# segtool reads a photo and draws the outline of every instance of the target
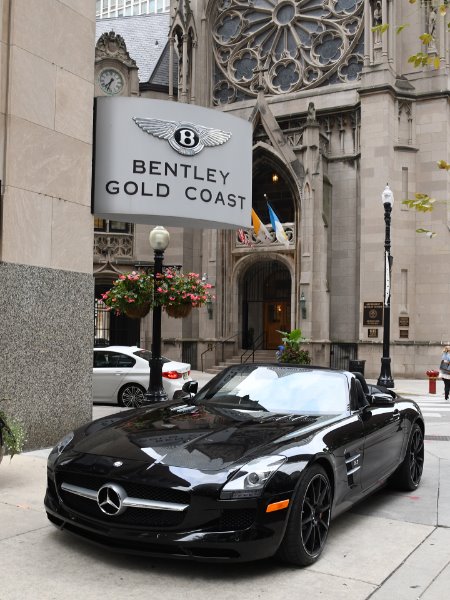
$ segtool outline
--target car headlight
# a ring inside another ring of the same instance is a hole
[[[249,462],[239,469],[239,470],[223,488],[221,492],[220,498],[225,500],[232,499],[257,497],[261,495],[264,488],[267,483],[272,476],[287,459],[283,456],[276,455],[258,458]]]
[[[65,435],[54,447],[50,453],[49,457],[49,461],[53,462],[69,445],[72,441],[74,437],[74,432],[72,431]]]

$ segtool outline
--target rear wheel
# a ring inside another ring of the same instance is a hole
[[[412,428],[405,457],[401,464],[391,477],[391,482],[396,488],[407,491],[413,491],[419,486],[422,476],[424,460],[424,436],[421,428],[416,422]]]
[[[300,566],[306,566],[315,562],[323,551],[328,533],[331,515],[332,493],[330,482],[325,470],[320,465],[316,465],[307,470],[295,496],[284,539],[279,549],[278,554],[283,561]]]
[[[141,386],[137,384],[131,383],[125,385],[120,391],[118,397],[118,402],[120,406],[132,408],[136,408],[141,406],[145,398],[145,389]]]

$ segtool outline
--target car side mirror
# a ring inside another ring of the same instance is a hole
[[[386,406],[391,406],[395,403],[395,399],[390,395],[379,392],[369,396],[371,406],[377,406],[381,407]]]
[[[185,382],[180,390],[175,391],[173,398],[174,400],[189,399],[197,393],[198,389],[198,381],[189,381]]]
[[[191,381],[185,382],[182,387],[182,390],[187,393],[191,395],[195,395],[197,393],[198,389],[198,382],[193,380]]]

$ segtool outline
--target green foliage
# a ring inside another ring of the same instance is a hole
[[[278,362],[286,363],[305,364],[311,364],[311,358],[308,350],[302,348],[302,342],[306,341],[302,336],[301,329],[295,329],[290,332],[281,331],[277,331],[283,335],[282,339],[283,345],[281,345],[276,353]]]
[[[402,32],[406,27],[409,27],[409,24],[407,23],[400,25],[396,28],[396,34],[398,34]]]
[[[426,66],[433,65],[435,69],[438,69],[440,65],[440,61],[439,57],[435,56],[431,56],[426,53],[422,52],[418,52],[418,54],[412,55],[408,58],[408,62],[414,64],[414,67]],[[428,35],[427,33],[423,35]]]
[[[436,200],[430,197],[426,194],[417,193],[414,195],[414,199],[406,199],[401,202],[410,208],[411,208],[419,212],[429,212],[433,210],[433,206]]]
[[[373,33],[377,32],[381,34],[385,33],[389,28],[389,24],[385,23],[372,27],[371,30]]]
[[[436,236],[436,233],[430,230],[429,230],[422,228],[418,228],[417,230],[416,228],[416,233],[423,234],[427,235],[426,236],[426,237],[431,238]]]
[[[0,434],[7,452],[9,454],[11,459],[16,454],[22,452],[26,437],[24,426],[19,421],[9,418],[4,411],[0,409],[0,426],[1,430]]]
[[[450,164],[448,163],[444,160],[439,160],[437,164],[439,169],[446,170],[450,170]]]

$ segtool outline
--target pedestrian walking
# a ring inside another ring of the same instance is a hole
[[[443,380],[444,384],[444,392],[445,400],[449,401],[450,385],[450,346],[444,346],[443,353],[441,358],[440,369],[440,376]]]

